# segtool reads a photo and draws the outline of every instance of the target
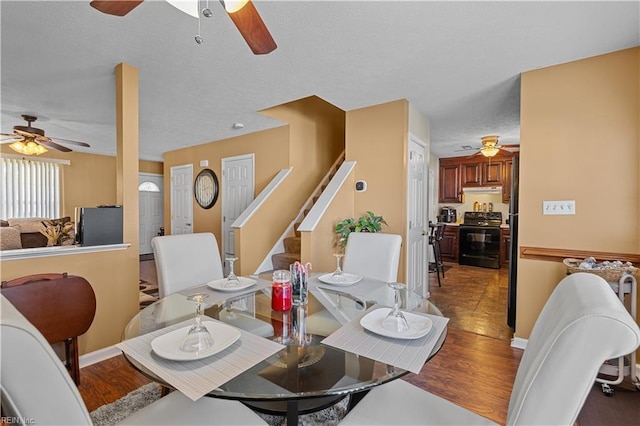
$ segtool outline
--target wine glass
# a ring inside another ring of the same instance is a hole
[[[212,337],[206,326],[203,325],[201,321],[202,311],[202,303],[210,295],[202,293],[198,293],[187,296],[187,299],[196,302],[196,310],[195,323],[191,326],[179,349],[185,352],[193,352],[197,353],[213,346],[214,342]]]
[[[236,257],[232,257],[234,258],[226,258],[225,260],[230,263],[229,264],[230,271],[224,284],[223,283],[223,287],[231,288],[234,287],[239,287],[241,284],[239,280],[239,279],[234,272],[234,262],[239,259]]]
[[[332,273],[331,278],[335,281],[346,281],[346,278],[341,268],[341,261],[344,256],[344,254],[340,253],[335,253],[334,255],[336,258],[336,262],[337,266],[335,271]]]
[[[399,309],[400,301],[400,290],[405,288],[404,283],[388,283],[388,286],[394,289],[394,307],[388,314],[382,322],[382,327],[388,330],[396,332],[404,332],[409,330],[409,325],[405,317]]]

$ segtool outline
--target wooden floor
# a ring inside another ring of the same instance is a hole
[[[435,272],[429,274],[429,290],[431,295],[430,300],[442,311],[444,316],[450,318],[449,326],[458,329],[506,341],[510,341],[513,336],[512,330],[507,326],[507,308],[508,268],[492,269],[453,264],[447,264],[448,268],[445,272],[445,276],[441,281],[441,287],[438,286],[437,279]]]

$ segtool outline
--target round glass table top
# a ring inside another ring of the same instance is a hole
[[[238,294],[213,292],[206,302],[203,315],[283,344],[285,348],[210,392],[210,396],[253,401],[271,401],[340,396],[370,388],[406,374],[405,370],[320,343],[324,338],[351,321],[363,316],[366,310],[376,304],[394,307],[394,291],[381,281],[364,278],[355,286],[349,287],[328,285],[318,280],[319,273],[314,275],[309,282],[308,304],[294,307],[287,311],[271,310],[271,283],[260,279],[256,285]],[[123,332],[123,340],[135,337],[193,318],[195,314],[195,305],[185,298],[189,294],[212,290],[205,285],[172,294],[144,308],[129,323]],[[441,312],[425,298],[406,289],[401,291],[401,310],[442,316]],[[166,384],[150,370],[125,353],[125,357],[137,369],[155,381]],[[433,356],[441,347],[446,336],[446,328],[428,357]]]

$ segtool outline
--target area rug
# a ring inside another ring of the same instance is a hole
[[[89,413],[95,426],[111,426],[123,420],[138,410],[145,407],[160,398],[161,388],[157,383],[150,383],[131,392],[123,397],[112,403],[104,405]]]
[[[140,279],[139,286],[139,299],[140,309],[142,309],[158,300],[159,296],[158,291],[158,286],[144,281]]]
[[[90,413],[90,415],[95,426],[112,426],[129,416],[160,398],[161,388],[157,383],[151,383],[138,388],[116,401],[102,406]],[[346,414],[349,402],[349,396],[342,400],[331,407],[309,414],[299,416],[299,424],[305,426],[325,426],[337,425]],[[260,416],[271,426],[282,426],[286,425],[286,417],[256,413]]]

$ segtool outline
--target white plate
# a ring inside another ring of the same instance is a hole
[[[250,287],[256,284],[257,280],[245,277],[238,277],[241,285],[234,287],[223,287],[227,279],[226,278],[208,282],[207,285],[211,288],[220,291],[229,292],[233,292],[245,289]]]
[[[181,328],[157,337],[151,341],[151,346],[154,352],[159,356],[166,359],[178,361],[188,361],[202,359],[213,355],[225,349],[234,343],[241,335],[240,330],[220,322],[208,321],[203,321],[213,338],[214,342],[213,346],[205,350],[198,353],[185,352],[180,350],[180,346],[191,325]]]
[[[360,320],[360,324],[366,329],[374,333],[388,337],[403,339],[418,339],[428,334],[432,327],[432,321],[426,316],[415,314],[410,312],[402,311],[410,327],[406,332],[400,332],[388,330],[382,327],[382,322],[386,317],[388,313],[393,309],[389,308],[379,308],[367,314]]]
[[[343,273],[343,280],[337,280],[332,277],[333,273],[329,273],[321,276],[318,279],[323,282],[329,284],[339,286],[346,286],[354,284],[360,281],[362,277],[358,275],[346,273]]]

